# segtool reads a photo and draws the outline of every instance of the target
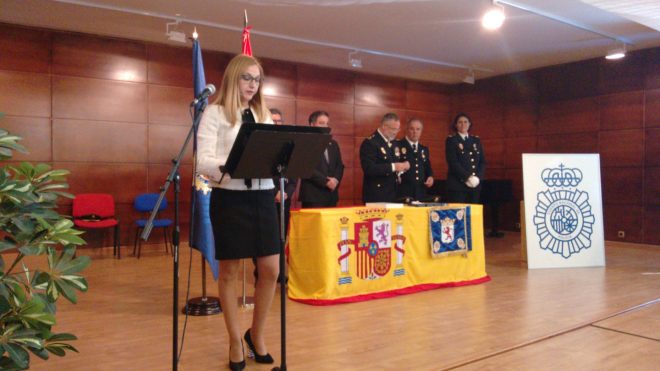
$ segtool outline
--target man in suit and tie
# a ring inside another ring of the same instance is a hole
[[[401,159],[410,163],[410,170],[403,173],[400,178],[402,183],[399,186],[397,195],[399,199],[406,199],[418,201],[424,200],[427,196],[426,189],[431,187],[434,181],[431,167],[429,149],[420,143],[420,140],[423,128],[423,124],[421,120],[417,118],[411,118],[407,124],[405,137],[397,142],[400,149]]]
[[[304,208],[333,207],[337,205],[338,199],[338,190],[343,174],[344,168],[338,144],[333,138],[326,148],[317,165],[311,178],[301,180],[300,199]],[[328,127],[329,121],[329,114],[324,111],[315,111],[309,117],[309,125],[317,127]]]
[[[410,162],[401,159],[401,152],[395,139],[400,127],[399,117],[394,113],[386,113],[382,119],[380,127],[369,137],[364,140],[360,147],[360,159],[363,172],[363,202],[397,202],[397,188],[399,181],[399,176],[410,168]]]

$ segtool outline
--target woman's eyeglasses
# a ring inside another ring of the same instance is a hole
[[[259,84],[264,81],[263,80],[261,77],[262,76],[253,76],[249,74],[245,73],[247,74],[241,74],[240,76],[241,80],[245,81],[245,82],[249,83],[253,81],[257,84]]]

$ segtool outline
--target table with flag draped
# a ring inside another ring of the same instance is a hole
[[[411,293],[438,288],[482,283],[491,280],[485,270],[485,262],[482,205],[450,204],[441,209],[428,207],[358,207],[315,209],[304,209],[291,212],[289,251],[289,297],[294,300],[312,305],[324,305],[354,302]],[[460,227],[456,221],[463,221]]]

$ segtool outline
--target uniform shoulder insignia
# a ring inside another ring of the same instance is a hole
[[[480,137],[478,135],[474,135],[474,137],[478,139]]]

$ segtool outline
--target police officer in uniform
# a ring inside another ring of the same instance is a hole
[[[445,144],[445,149],[446,159],[448,166],[448,172],[446,184],[447,196],[447,202],[456,203],[479,203],[481,187],[480,183],[484,175],[486,162],[482,145],[478,136],[469,135],[469,131],[472,125],[469,117],[464,113],[460,113],[453,119],[453,126],[455,133],[447,138]]]
[[[413,201],[423,201],[427,196],[426,189],[432,186],[434,181],[430,161],[429,148],[419,143],[424,125],[421,120],[417,118],[411,118],[407,124],[405,137],[398,142],[402,160],[410,162],[410,170],[405,172],[401,176],[401,183],[398,189],[398,198]]]
[[[394,113],[386,113],[381,121],[380,127],[369,137],[364,140],[360,147],[360,159],[363,172],[363,202],[397,202],[397,187],[400,180],[399,176],[410,168],[410,163],[401,159],[401,152],[395,140],[400,127],[399,117]]]

